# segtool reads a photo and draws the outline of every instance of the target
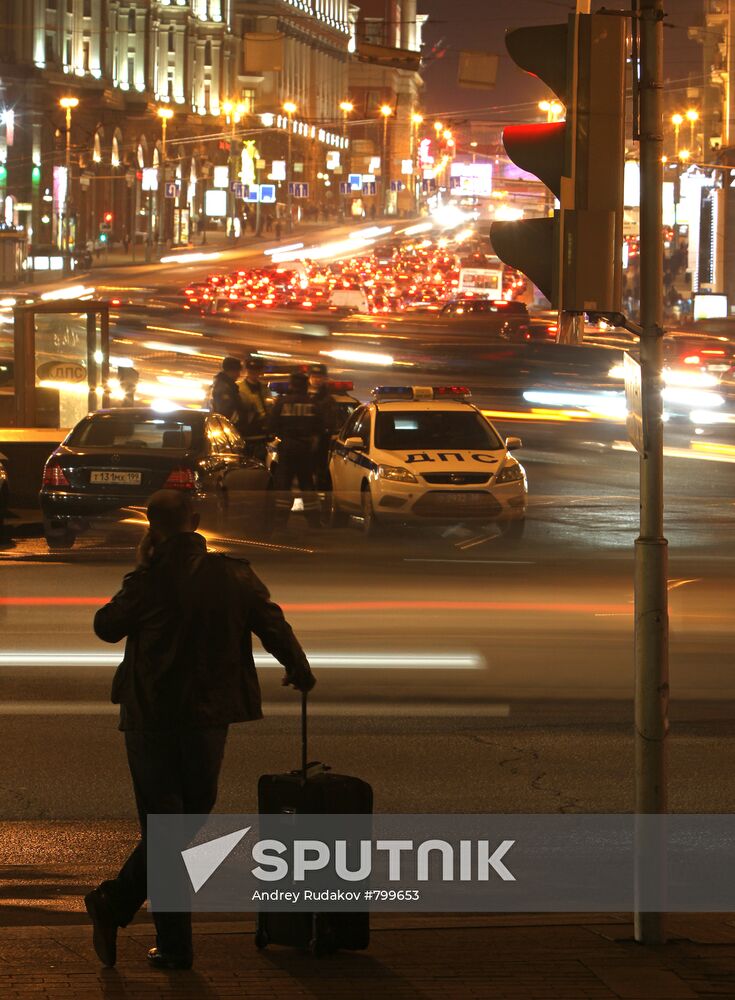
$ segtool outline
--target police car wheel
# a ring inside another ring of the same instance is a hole
[[[339,508],[334,491],[332,490],[327,493],[327,522],[329,527],[334,528],[338,528],[346,526],[349,520],[349,515],[344,511]]]
[[[44,534],[49,550],[56,550],[71,549],[76,541],[76,534],[72,531],[67,529],[48,531]]]
[[[369,487],[366,483],[362,488],[361,497],[361,506],[362,526],[363,534],[367,537],[375,537],[379,532],[381,527],[376,516]]]

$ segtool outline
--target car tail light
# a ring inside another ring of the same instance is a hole
[[[70,485],[69,481],[60,465],[56,463],[48,463],[44,468],[42,485],[45,487],[62,487]]]
[[[171,489],[194,490],[196,487],[196,476],[194,471],[189,468],[175,468],[169,475],[164,485],[164,488]]]

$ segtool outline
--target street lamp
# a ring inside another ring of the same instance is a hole
[[[292,203],[292,179],[293,181],[292,148],[293,116],[297,110],[297,105],[291,101],[285,101],[282,107],[288,117],[287,156],[287,177],[286,181],[287,213],[287,230],[290,234],[293,230]]]
[[[348,100],[344,100],[340,103],[339,107],[342,112],[342,128],[343,148],[345,163],[346,167],[348,162],[347,126],[348,118],[354,109],[353,103]],[[343,219],[346,213],[346,207],[349,202],[349,197],[346,193],[344,198],[340,200],[340,213]],[[349,181],[349,168],[341,175]]]
[[[381,163],[381,172],[383,192],[383,214],[388,214],[388,202],[390,186],[390,170],[388,160],[388,122],[390,117],[393,113],[393,108],[387,104],[383,104],[380,108],[380,113],[383,117],[383,133]]]
[[[244,102],[233,102],[228,100],[222,103],[221,109],[225,117],[226,123],[230,125],[230,143],[228,171],[229,190],[228,195],[230,222],[230,238],[235,239],[236,198],[233,186],[237,179],[237,160],[235,148],[236,125],[239,124],[247,109]]]
[[[64,250],[63,263],[64,274],[69,274],[71,269],[70,250],[70,203],[71,181],[71,124],[72,112],[79,104],[79,99],[75,97],[62,97],[59,102],[60,107],[65,110],[66,124],[66,150],[65,157],[66,179],[64,205],[63,246]]]
[[[167,125],[174,115],[173,109],[166,107],[158,107],[157,114],[161,122],[161,156],[159,186],[159,215],[158,238],[159,246],[163,246],[166,242],[167,230],[165,186],[166,180],[166,153]]]
[[[675,155],[678,155],[679,151],[679,131],[684,119],[682,115],[678,113],[676,113],[671,116],[671,121],[674,126],[675,148]]]
[[[559,117],[564,111],[564,107],[559,101],[553,100],[543,100],[538,103],[538,108],[547,114],[547,123],[551,123],[557,121]]]
[[[678,152],[678,157],[681,163],[685,163],[689,161],[691,157],[691,153],[688,149],[683,149]]]
[[[695,145],[694,140],[694,132],[695,126],[699,118],[699,112],[695,109],[688,109],[686,112],[686,118],[689,123],[690,129],[690,147],[693,151]]]

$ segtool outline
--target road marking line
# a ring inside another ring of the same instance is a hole
[[[463,565],[474,564],[518,565],[535,565],[535,561],[526,560],[479,559],[439,558],[420,558],[404,558],[403,562],[430,563],[455,563]]]
[[[411,611],[453,611],[476,612],[490,611],[509,612],[569,613],[577,614],[605,612],[612,613],[632,613],[632,608],[625,604],[620,604],[530,601],[462,601],[440,600],[384,600],[380,601],[356,601],[298,602],[281,604],[282,609],[289,613],[317,613]],[[0,597],[0,606],[34,607],[61,606],[101,606],[108,602],[108,597],[50,597],[22,596],[18,597]]]
[[[386,704],[372,703],[322,703],[311,701],[309,711],[311,716],[347,716],[440,717],[492,717],[505,718],[510,715],[510,705],[497,703],[479,704],[475,702],[451,703],[390,703]],[[0,702],[0,716],[62,715],[69,716],[113,715],[118,713],[119,706],[106,702],[38,701]],[[266,715],[277,716],[295,716],[301,713],[300,704],[274,703],[264,703],[263,708]]]

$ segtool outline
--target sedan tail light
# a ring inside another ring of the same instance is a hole
[[[69,481],[60,465],[56,463],[48,463],[44,468],[42,484],[45,487],[62,487],[70,485]]]
[[[171,489],[193,490],[196,489],[196,476],[194,470],[187,468],[178,468],[171,471],[164,485],[164,488]]]

